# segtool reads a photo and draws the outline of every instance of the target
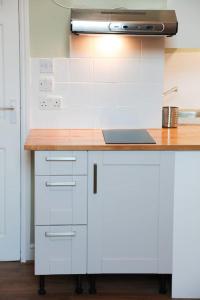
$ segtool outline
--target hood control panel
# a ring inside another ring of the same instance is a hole
[[[139,33],[144,32],[163,32],[165,28],[164,24],[150,24],[132,23],[125,23],[127,24],[122,23],[118,23],[112,22],[114,23],[110,23],[110,27],[109,25],[110,31],[115,32],[119,32],[123,31]]]

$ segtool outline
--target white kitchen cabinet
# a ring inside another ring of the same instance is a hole
[[[67,274],[86,274],[86,256],[87,242],[86,244],[87,233],[86,226],[36,226],[35,235],[35,241],[36,245],[35,254],[36,258],[35,263],[35,274],[38,275]]]
[[[86,151],[36,151],[35,154],[35,274],[40,275],[39,294],[45,294],[45,288],[44,275],[67,274],[86,274],[87,264],[87,175],[88,163]],[[80,277],[78,277],[76,289],[78,293],[82,292]]]
[[[200,1],[198,0],[168,0],[168,9],[175,9],[176,11],[179,24],[179,28],[178,33],[177,35],[171,38],[167,38],[166,41],[166,48],[200,48],[200,39],[198,38],[200,25],[200,20],[199,16],[200,8]]]
[[[89,274],[112,273],[155,273],[164,274],[172,272],[172,241],[173,195],[174,153],[170,152],[163,152],[105,151],[100,152],[89,152],[88,185],[88,263],[87,270]]]
[[[35,155],[35,274],[40,275],[40,294],[45,293],[44,284],[44,275],[63,274],[73,274],[136,273],[172,274],[172,239],[174,164],[174,152],[143,151],[37,151]],[[77,291],[82,291],[82,287],[78,283]],[[91,281],[91,291],[94,286]]]

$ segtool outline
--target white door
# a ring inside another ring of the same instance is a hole
[[[19,43],[18,8],[18,0],[0,0],[0,261],[5,261],[20,260],[20,96],[19,73]]]

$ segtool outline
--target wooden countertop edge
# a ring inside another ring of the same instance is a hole
[[[159,151],[200,151],[200,145],[141,145],[120,145],[116,144],[118,145],[107,146],[109,145],[84,145],[86,146],[80,145],[81,146],[76,145],[72,145],[68,146],[64,145],[55,145],[57,146],[51,145],[40,145],[36,146],[32,145],[26,145],[25,144],[24,149],[28,151],[81,151],[102,151],[100,150],[107,151]]]

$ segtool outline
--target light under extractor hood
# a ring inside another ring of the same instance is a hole
[[[71,31],[76,34],[115,34],[128,35],[151,36],[172,36],[177,34],[178,28],[178,23],[175,11],[173,10],[105,10],[83,9],[71,9]]]

